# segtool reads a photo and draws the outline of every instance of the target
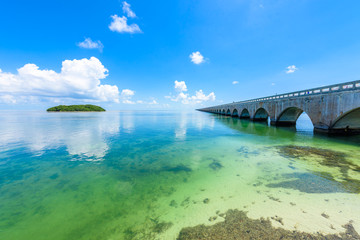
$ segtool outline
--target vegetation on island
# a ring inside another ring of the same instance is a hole
[[[61,105],[49,108],[49,109],[46,110],[49,112],[76,112],[80,111],[83,112],[101,112],[106,111],[106,110],[99,106],[87,104],[88,105]]]

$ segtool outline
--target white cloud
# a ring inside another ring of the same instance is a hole
[[[122,8],[123,12],[128,16],[126,17],[135,18],[136,16],[136,14],[129,8],[132,6],[125,1],[123,2],[123,6]]]
[[[191,100],[193,100],[197,103],[201,103],[203,101],[214,101],[216,97],[215,96],[214,92],[212,92],[208,95],[205,95],[202,90],[198,90],[200,91],[196,91],[196,95],[191,97]]]
[[[155,99],[149,102],[148,103],[148,104],[152,105],[156,105],[159,104]]]
[[[94,42],[94,41],[91,40],[91,38],[85,38],[85,40],[84,41],[77,44],[77,46],[82,47],[80,48],[93,49],[99,49],[100,52],[102,52],[104,46],[103,45],[99,40]]]
[[[174,87],[176,91],[182,92],[187,91],[187,87],[184,81],[179,81],[175,80],[175,87]]]
[[[190,96],[190,95],[183,92],[188,91],[187,87],[184,81],[175,81],[175,85],[174,87],[177,92],[179,92],[176,96],[176,97],[169,96],[165,96],[165,98],[169,99],[172,101],[176,102],[180,102],[184,104],[194,104],[201,103],[204,101],[214,101],[216,97],[214,93],[214,92],[209,93],[211,94],[205,95],[202,90],[196,91],[196,93],[194,96]]]
[[[286,73],[288,74],[293,73],[297,70],[299,69],[295,67],[297,66],[293,65],[291,65],[287,67],[287,69]]]
[[[112,15],[111,17],[113,20],[109,26],[109,29],[112,31],[122,33],[140,33],[142,32],[137,24],[133,24],[129,25],[127,23],[127,19],[125,16],[121,17],[115,14],[116,15]]]
[[[136,93],[132,90],[128,89],[123,89],[121,93],[122,102],[126,104],[135,104],[135,102],[131,101],[131,99],[135,94]]]
[[[176,97],[171,99],[171,101],[177,102],[179,101],[183,102],[183,103],[188,101],[188,94],[186,94],[182,92],[180,92]]]
[[[196,52],[194,52],[189,55],[189,56],[191,60],[191,62],[193,62],[195,64],[200,64],[204,62],[205,60],[202,54],[198,51]]]
[[[233,81],[232,84],[235,84],[233,85],[240,83],[237,81]]]
[[[122,96],[125,97],[131,97],[136,93],[132,90],[128,89],[123,89],[121,93]]]
[[[119,91],[117,85],[111,85],[101,84],[101,79],[105,79],[108,75],[108,71],[97,58],[91,57],[90,59],[70,60],[66,60],[62,62],[61,72],[59,73],[52,70],[41,70],[36,64],[27,64],[17,70],[17,74],[5,73],[0,70],[0,93],[1,99],[10,102],[18,102],[25,99],[38,98],[50,100],[51,99],[79,99],[89,101],[108,101],[119,102]]]
[[[141,104],[155,105],[160,104],[154,99],[148,102],[141,100],[136,101],[136,103]]]

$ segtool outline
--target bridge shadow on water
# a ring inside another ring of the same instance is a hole
[[[248,119],[242,119],[235,117],[213,114],[215,115],[215,119],[230,128],[245,134],[251,134],[261,136],[266,136],[292,140],[305,138],[309,140],[317,139],[321,139],[334,142],[353,145],[356,146],[360,146],[360,135],[349,135],[347,136],[322,134],[320,133],[314,132],[314,128],[312,123],[310,119],[306,113],[303,113],[298,119],[295,126],[274,126],[270,125],[270,118],[265,122],[254,122]]]

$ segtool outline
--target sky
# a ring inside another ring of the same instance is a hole
[[[13,0],[1,3],[0,29],[0,109],[17,109],[40,110],[59,104],[94,104],[102,106],[109,110],[193,109],[225,103],[250,99],[360,79],[360,1],[310,0],[207,0],[155,1],[133,0],[122,1],[114,0],[90,1],[76,0],[31,1]]]

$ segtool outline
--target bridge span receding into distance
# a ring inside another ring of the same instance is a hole
[[[245,119],[249,119],[253,121],[261,121],[266,122],[269,118],[271,124],[277,126],[290,126],[295,125],[299,116],[304,112],[308,115],[312,122],[314,127],[314,131],[319,132],[341,134],[353,133],[360,134],[360,80],[354,81],[288,93],[249,100],[225,104],[199,109],[196,110],[212,113],[226,115]]]

